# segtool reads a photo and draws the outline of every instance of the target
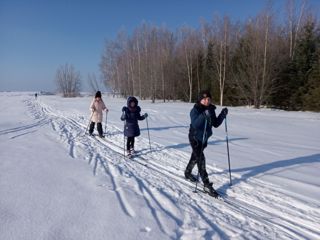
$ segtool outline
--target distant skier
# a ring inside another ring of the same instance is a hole
[[[211,104],[211,95],[209,91],[202,91],[200,94],[197,102],[192,109],[190,113],[191,121],[189,132],[189,141],[192,148],[192,152],[190,160],[186,168],[185,173],[185,178],[193,182],[199,181],[192,173],[192,170],[196,163],[198,168],[199,174],[204,184],[204,191],[210,195],[218,198],[218,194],[212,186],[214,184],[210,183],[206,169],[205,157],[203,152],[207,145],[208,138],[212,135],[212,126],[216,128],[220,126],[223,121],[228,113],[228,108],[223,108],[221,112],[217,118],[215,111],[216,107]]]
[[[139,136],[140,134],[140,129],[138,124],[138,120],[143,120],[148,117],[148,114],[141,115],[141,109],[138,105],[138,100],[134,97],[130,96],[127,100],[127,106],[122,107],[122,112],[121,121],[125,121],[124,130],[124,134],[127,138],[126,151],[127,149],[127,155],[130,156],[134,153],[134,149],[135,137]]]
[[[95,124],[96,122],[97,124],[97,129],[100,137],[104,138],[102,126],[103,112],[101,111],[105,111],[108,112],[108,110],[105,105],[104,101],[102,99],[101,92],[99,91],[97,91],[95,95],[95,97],[92,101],[90,105],[90,109],[92,112],[92,119],[90,125],[89,131],[89,135],[92,135],[94,130]]]
[[[34,94],[36,101],[37,99],[38,94],[36,92],[35,95]]]

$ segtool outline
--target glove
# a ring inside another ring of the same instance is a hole
[[[125,120],[126,119],[126,115],[124,111],[123,112],[121,116],[121,120]]]
[[[223,108],[221,111],[221,113],[220,113],[223,117],[224,119],[226,117],[228,113],[228,109],[227,108]]]
[[[147,118],[148,116],[147,112],[146,114],[145,112],[144,117]]]

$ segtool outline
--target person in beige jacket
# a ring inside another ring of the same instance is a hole
[[[100,90],[99,92],[98,90],[95,95],[95,97],[92,101],[90,105],[90,109],[92,112],[92,116],[89,130],[89,134],[92,136],[94,130],[95,124],[96,122],[97,124],[97,128],[99,135],[99,137],[104,137],[102,127],[103,111],[109,112],[105,105],[102,99]]]

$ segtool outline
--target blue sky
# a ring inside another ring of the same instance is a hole
[[[81,74],[83,81],[83,90],[88,90],[87,83],[87,77],[89,73],[95,73],[98,78],[100,75],[99,64],[105,40],[113,40],[120,29],[124,29],[129,33],[144,21],[156,25],[165,24],[169,29],[174,30],[184,24],[198,28],[201,17],[209,22],[214,14],[227,15],[234,20],[242,20],[255,15],[262,10],[267,1],[263,0],[169,0],[160,0],[156,1],[150,0],[117,0],[113,1],[103,0],[53,0],[0,0],[0,91],[54,91],[56,87],[54,81],[57,68],[66,63],[72,64]],[[286,0],[277,0],[275,7],[281,15],[281,6]],[[320,1],[315,0],[309,2],[319,8]]]

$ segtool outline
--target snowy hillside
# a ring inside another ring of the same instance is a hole
[[[107,136],[105,140],[84,135],[90,117],[89,106],[92,97],[65,99],[58,96],[39,96],[36,101],[31,93],[0,93],[0,239],[13,240],[62,239],[160,239],[320,239],[320,114],[307,112],[286,112],[267,109],[229,108],[228,122],[229,142],[233,184],[230,188],[224,124],[215,130],[205,152],[209,176],[215,187],[224,195],[223,199],[215,199],[200,192],[193,193],[195,185],[184,180],[183,173],[189,159],[191,151],[188,141],[189,112],[194,104],[139,101],[143,113],[147,111],[151,142],[150,150],[146,121],[140,121],[141,136],[136,139],[136,148],[140,155],[132,160],[123,159],[123,123],[120,119],[121,109],[126,102],[124,98],[103,98],[110,111],[107,117]],[[216,107],[219,113],[222,107]]]

